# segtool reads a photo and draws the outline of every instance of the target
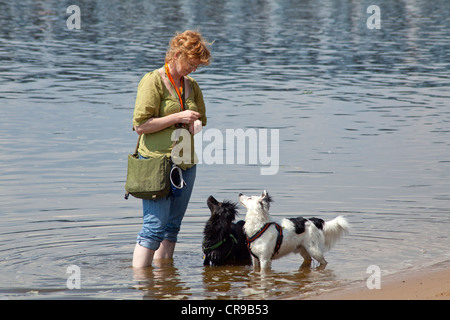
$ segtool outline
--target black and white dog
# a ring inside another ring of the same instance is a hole
[[[208,265],[215,266],[231,264],[251,264],[250,254],[246,244],[246,239],[243,228],[245,222],[241,220],[236,223],[233,223],[237,214],[237,204],[229,201],[219,202],[211,195],[207,200],[207,204],[211,212],[211,216],[205,225],[203,241],[204,265]]]
[[[253,266],[256,271],[260,266],[262,270],[270,270],[272,259],[277,259],[290,253],[300,253],[304,259],[310,263],[312,257],[316,260],[324,267],[327,263],[324,257],[324,253],[332,248],[343,235],[349,233],[349,225],[345,217],[339,216],[332,220],[327,222],[318,218],[311,218],[307,219],[302,217],[282,219],[281,225],[272,222],[269,213],[270,203],[272,200],[265,189],[261,196],[255,196],[249,197],[242,194],[239,195],[239,201],[247,210],[244,229],[247,239],[248,247],[253,257]]]

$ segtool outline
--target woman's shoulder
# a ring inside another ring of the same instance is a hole
[[[144,74],[145,75],[141,78],[141,82],[142,80],[149,81],[158,81],[160,80],[159,69],[154,69],[156,70],[150,71],[148,72]]]
[[[140,81],[139,86],[148,86],[152,85],[157,87],[161,87],[161,79],[158,68],[157,70],[156,68],[155,70],[148,72],[142,76],[141,80]]]
[[[199,85],[195,79],[189,76],[186,76],[186,77],[189,81],[195,93],[196,92],[201,91],[200,87],[199,86]]]
[[[186,76],[186,78],[192,83],[196,83],[194,84],[198,85],[197,81],[193,78],[190,76]]]

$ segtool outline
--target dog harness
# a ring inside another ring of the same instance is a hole
[[[204,253],[204,257],[210,252],[218,248],[224,244],[227,240],[227,237],[224,238],[224,239],[213,245],[209,247],[205,247],[203,243],[203,245],[202,248]],[[232,245],[229,251],[225,257],[225,260],[227,260],[230,255],[235,244],[238,244],[238,242],[236,238],[230,233],[228,238],[230,238],[232,242]]]
[[[264,232],[273,224],[274,224],[276,228],[278,233],[276,243],[272,257],[272,259],[275,254],[277,254],[280,248],[282,243],[283,237],[282,227],[276,223],[274,222],[269,222],[264,225],[256,234],[251,237],[247,237],[247,244],[249,251],[252,255],[253,256],[259,260],[259,257],[254,254],[251,249],[251,243],[260,237],[261,237]]]

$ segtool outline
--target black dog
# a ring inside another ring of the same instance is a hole
[[[207,204],[211,212],[211,216],[207,222],[204,231],[203,247],[204,257],[204,265],[208,265],[215,266],[231,264],[250,264],[251,261],[243,228],[245,222],[241,220],[236,223],[232,223],[237,214],[237,204],[227,201],[219,202],[211,195],[207,200]]]

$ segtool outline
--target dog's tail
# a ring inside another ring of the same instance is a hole
[[[339,216],[331,220],[324,223],[323,230],[325,241],[325,249],[328,251],[345,235],[349,234],[350,227],[346,219],[342,216]]]

